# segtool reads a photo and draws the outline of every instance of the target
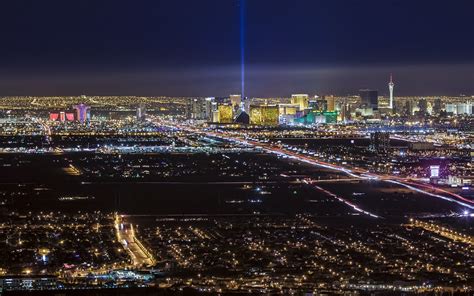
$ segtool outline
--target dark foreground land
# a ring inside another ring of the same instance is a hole
[[[466,291],[474,288],[474,251],[467,235],[474,233],[473,218],[453,215],[464,211],[459,205],[384,182],[354,179],[339,173],[255,151],[125,154],[103,153],[48,153],[44,154],[8,153],[0,154],[0,233],[5,239],[0,240],[0,272],[5,277],[56,275],[55,287],[79,282],[87,287],[92,278],[103,284],[104,290],[7,291],[4,295],[189,295],[206,292],[242,294],[251,293],[303,293],[316,291],[325,295],[348,293],[363,295],[409,295],[413,293]],[[114,213],[119,213],[127,225],[133,225],[137,235],[157,261],[152,267],[131,266],[131,258],[117,239],[114,224]],[[153,288],[106,289],[111,286],[120,287],[124,279],[117,280],[115,271],[131,269],[158,272],[155,278],[144,281],[133,279],[135,286],[146,285]],[[436,227],[447,227],[442,232]]]

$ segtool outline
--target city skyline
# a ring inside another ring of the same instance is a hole
[[[220,98],[146,97],[132,96],[10,97],[0,101],[0,238],[0,286],[7,295],[41,295],[46,290],[78,295],[107,295],[111,291],[141,294],[165,292],[175,294],[181,291],[249,294],[348,293],[361,296],[369,293],[415,295],[422,293],[450,293],[469,296],[474,290],[472,259],[474,255],[474,105],[471,97],[397,97],[391,109],[388,96],[380,100],[377,90],[361,89],[359,97],[329,96],[313,97],[304,93],[292,94],[290,99],[241,98],[239,93]]]
[[[17,0],[0,3],[0,224],[0,296],[41,295],[364,295],[474,295],[474,50],[473,1],[383,0],[82,0]]]

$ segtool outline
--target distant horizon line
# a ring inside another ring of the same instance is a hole
[[[236,93],[232,93],[232,92],[228,95],[220,96],[202,95],[156,95],[126,95],[128,94],[120,95],[83,95],[85,94],[77,95],[0,95],[0,99],[17,97],[26,98],[80,98],[81,96],[90,97],[134,97],[167,98],[177,98],[181,99],[202,98],[229,98],[230,95],[239,95]],[[360,95],[356,94],[339,95],[337,94],[320,94],[322,95],[307,93],[309,92],[296,92],[286,96],[259,96],[245,97],[248,99],[290,99],[292,95],[297,94],[303,94],[308,95],[310,99],[316,96],[320,97],[325,96],[332,96],[341,98],[346,97],[357,97]],[[448,97],[457,98],[474,98],[474,94],[469,95],[465,94],[452,95],[440,94],[435,95],[432,94],[428,95],[404,95],[394,96],[394,98],[398,98],[425,97],[429,98],[431,97],[450,98]],[[388,97],[388,94],[379,94],[378,97]],[[370,89],[372,90],[379,91],[376,89]]]

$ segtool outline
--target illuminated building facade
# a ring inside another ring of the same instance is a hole
[[[215,117],[214,112],[217,111],[217,105],[216,101],[214,97],[209,97],[205,98],[196,98],[192,99],[189,108],[188,118],[198,120],[203,120],[215,122]]]
[[[204,114],[204,105],[201,98],[195,98],[191,100],[191,101],[189,113],[189,118],[191,119],[195,119],[199,120],[204,119],[205,115]]]
[[[50,113],[49,116],[49,120],[53,121],[57,121],[59,120],[61,122],[70,121],[74,121],[75,119],[74,113],[70,112],[60,111],[62,112]]]
[[[58,120],[59,116],[59,113],[50,113],[49,115],[49,119],[52,121],[54,121]]]
[[[214,112],[213,110],[211,122],[218,123],[219,121],[219,112],[220,111],[216,110]]]
[[[235,110],[239,109],[241,107],[242,99],[240,94],[232,94],[234,95],[230,95],[230,102],[232,106],[234,109]]]
[[[76,112],[76,120],[82,123],[83,123],[89,120],[89,113],[90,107],[86,105],[81,103],[81,104],[74,106],[74,108]]]
[[[299,107],[299,110],[303,110],[309,107],[309,99],[308,94],[293,94],[291,98],[291,104],[300,106]]]
[[[250,124],[261,125],[278,125],[279,121],[279,107],[276,105],[250,105]]]
[[[295,119],[295,123],[306,125],[309,124],[328,124],[337,123],[338,113],[337,111],[331,112],[325,111],[323,112],[319,111],[313,110],[300,117]]]
[[[213,113],[213,111],[215,111],[217,107],[217,104],[214,97],[208,97],[204,99],[204,112],[203,116],[205,120],[210,121],[212,121]]]
[[[473,113],[473,107],[474,105],[469,102],[465,103],[456,103],[446,104],[446,112],[455,115],[472,115]]]
[[[66,119],[68,121],[74,121],[75,117],[74,119],[74,113],[65,113]]]
[[[439,178],[439,176],[440,166],[438,165],[431,165],[430,168],[430,178]]]
[[[333,96],[328,96],[327,98],[326,96],[326,101],[327,107],[325,111],[332,112],[336,111],[335,110],[335,97]]]
[[[350,106],[348,103],[344,102],[341,107],[340,110],[340,117],[342,122],[348,122],[351,118],[351,113]]]
[[[324,98],[316,98],[316,99],[309,102],[309,108],[310,108],[314,111],[321,111],[319,112],[327,111],[327,100]]]
[[[232,105],[228,105],[222,104],[220,105],[218,105],[218,122],[221,123],[232,123],[233,121],[233,109]]]
[[[141,121],[145,119],[146,113],[146,106],[144,104],[140,104],[137,108],[136,113],[136,117],[137,121]]]
[[[389,103],[389,108],[392,109],[393,109],[394,106],[393,101],[394,98],[393,97],[394,86],[395,84],[394,85],[392,74],[390,76],[390,81],[388,85],[389,87],[390,98]]]
[[[280,115],[296,115],[296,114],[298,111],[299,105],[291,104],[279,104],[279,111]]]

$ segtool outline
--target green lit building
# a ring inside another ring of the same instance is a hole
[[[295,119],[295,123],[305,124],[326,123],[326,124],[337,123],[338,113],[337,111],[330,112],[328,111],[314,111],[314,110],[301,117]]]

